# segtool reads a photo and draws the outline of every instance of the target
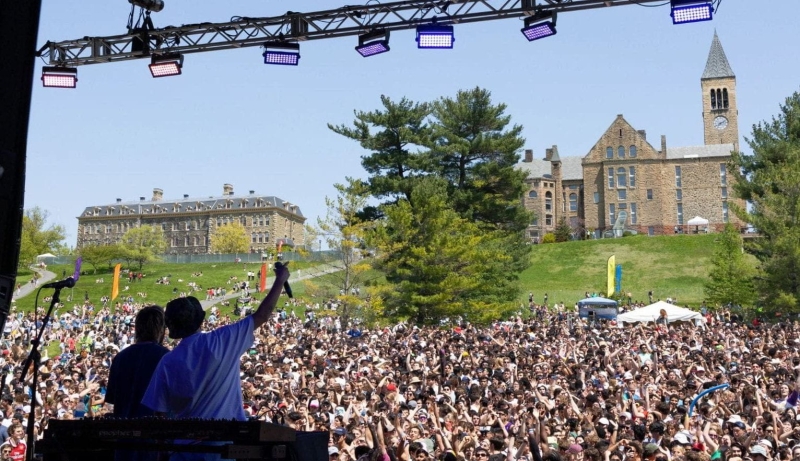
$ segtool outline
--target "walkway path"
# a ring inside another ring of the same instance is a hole
[[[34,285],[28,282],[22,285],[19,291],[20,291],[18,296],[16,288],[14,286],[14,292],[12,298],[14,300],[21,298],[29,294],[38,289],[40,285],[54,279],[56,276],[56,274],[52,272],[34,267],[32,265],[31,269],[40,274],[40,277],[36,285]]]

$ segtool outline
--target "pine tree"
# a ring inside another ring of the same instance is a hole
[[[754,271],[745,259],[743,251],[743,239],[732,224],[728,223],[715,242],[717,246],[711,260],[711,267],[708,280],[705,285],[705,294],[708,302],[715,305],[728,305],[749,307],[756,298],[753,283]]]

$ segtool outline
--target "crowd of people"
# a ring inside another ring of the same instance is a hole
[[[708,311],[705,325],[669,323],[618,326],[611,322],[588,323],[572,312],[536,306],[534,310],[484,327],[461,322],[447,327],[420,327],[404,323],[378,328],[343,326],[333,317],[305,316],[256,310],[252,321],[220,314],[200,320],[201,330],[222,331],[236,339],[234,363],[242,395],[215,400],[207,415],[253,418],[290,426],[301,431],[329,431],[329,461],[503,461],[708,461],[764,461],[800,459],[800,417],[796,408],[800,386],[800,324],[785,318],[778,323],[743,322],[726,310]],[[128,305],[121,311],[80,307],[58,314],[45,336],[46,342],[59,342],[62,354],[43,358],[39,371],[40,383],[31,390],[30,375],[23,382],[21,366],[41,317],[12,313],[1,358],[6,376],[0,406],[3,418],[1,459],[19,459],[32,398],[36,400],[35,431],[40,437],[49,420],[97,417],[120,410],[110,403],[120,396],[107,396],[109,373],[116,356],[136,344],[136,317],[143,306]],[[197,347],[193,327],[179,329],[174,321],[164,351]],[[154,412],[172,412],[168,394],[153,392],[144,398]],[[196,305],[183,301],[179,307],[196,316]],[[192,414],[187,402],[174,415]],[[165,381],[167,370],[154,371]]]

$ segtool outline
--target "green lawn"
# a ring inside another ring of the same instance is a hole
[[[703,300],[703,284],[710,268],[710,259],[713,254],[717,234],[657,236],[632,236],[619,239],[608,239],[537,245],[533,246],[531,267],[521,274],[524,302],[530,290],[534,292],[535,300],[540,303],[544,293],[548,293],[550,304],[563,301],[570,307],[587,292],[606,292],[606,264],[609,257],[615,254],[616,262],[623,267],[622,292],[631,291],[634,300],[648,301],[647,292],[652,290],[656,299],[676,298],[680,304],[699,305]]]

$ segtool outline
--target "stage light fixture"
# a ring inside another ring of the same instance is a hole
[[[77,68],[61,67],[43,67],[41,79],[44,87],[63,88],[76,88],[77,76]]]
[[[170,76],[181,75],[183,63],[183,57],[181,54],[173,53],[174,54],[154,55],[152,56],[149,68],[153,77],[157,78]]]
[[[154,12],[159,12],[163,10],[164,6],[163,0],[129,0],[129,4],[130,3],[135,6],[138,6],[146,10]]]
[[[383,53],[390,51],[389,44],[389,31],[381,29],[370,32],[359,36],[359,45],[355,47],[355,50],[364,57],[368,57]]]
[[[521,31],[528,41],[532,41],[551,36],[557,34],[556,25],[557,16],[556,12],[539,12],[525,19],[524,26]]]
[[[273,42],[264,44],[265,51],[263,54],[265,64],[288,65],[297,66],[300,58],[299,48],[299,44],[295,43],[281,42]]]
[[[708,21],[713,20],[713,7],[711,2],[696,0],[671,0],[671,16],[673,20],[673,24],[683,24],[695,22]]]
[[[445,25],[440,25],[435,23],[428,25],[419,25],[416,30],[417,33],[416,40],[420,49],[452,49],[455,40],[454,35],[453,26]]]

